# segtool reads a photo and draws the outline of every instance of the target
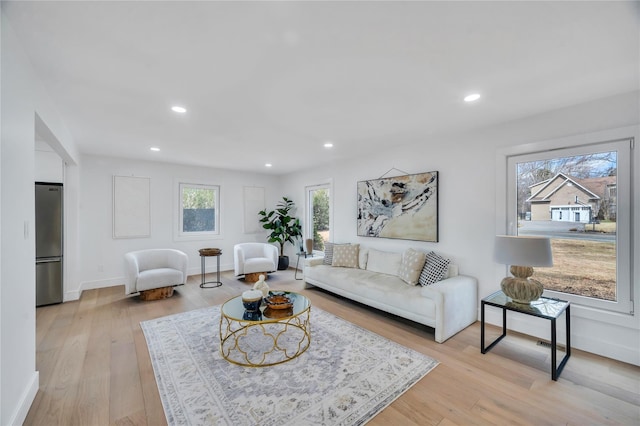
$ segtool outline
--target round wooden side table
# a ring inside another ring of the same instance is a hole
[[[222,254],[222,250],[218,248],[204,248],[199,250],[199,252],[201,259],[201,281],[200,288],[215,288],[221,286],[222,284],[220,277],[220,255]],[[217,265],[216,274],[217,276],[216,281],[205,281],[205,263],[206,257],[212,257],[216,257]]]

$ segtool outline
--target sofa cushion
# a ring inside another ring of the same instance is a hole
[[[328,242],[324,242],[324,261],[323,263],[327,265],[332,265],[334,247],[338,245],[346,245],[344,244],[336,244]]]
[[[338,245],[334,247],[333,252],[332,266],[339,267],[358,268],[358,264],[359,244],[351,244],[349,245]]]
[[[150,269],[140,272],[136,284],[136,290],[141,291],[163,287],[178,285],[184,282],[183,272],[172,268],[158,268],[156,269]]]
[[[402,253],[393,253],[380,251],[373,249],[369,249],[368,259],[367,261],[366,270],[376,272],[397,276],[402,259]]]
[[[420,286],[409,286],[398,277],[355,268],[338,268],[322,264],[305,269],[305,278],[313,284],[361,302],[371,305],[389,312],[393,312],[393,307],[401,308],[403,315],[414,315],[422,317],[435,318],[435,301],[421,295],[421,291],[425,290]]]
[[[402,279],[406,283],[410,285],[414,285],[418,284],[420,275],[425,263],[426,257],[426,253],[418,251],[411,248],[409,248],[404,251],[398,273],[398,277]]]
[[[274,263],[273,259],[262,257],[255,257],[244,260],[244,264],[243,273],[247,274],[259,272],[272,272],[274,268]]]
[[[419,282],[422,286],[431,285],[443,279],[447,273],[450,260],[442,257],[432,251],[426,255],[426,260],[422,271],[420,275]]]

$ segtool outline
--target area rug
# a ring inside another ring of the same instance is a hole
[[[295,360],[270,367],[254,368],[237,366],[222,358],[219,351],[219,330],[220,306],[214,306],[143,322],[141,326],[145,336],[168,425],[257,425],[264,426],[287,425],[360,425],[367,422],[438,365],[438,361],[391,341],[315,307],[311,311],[311,347]]]

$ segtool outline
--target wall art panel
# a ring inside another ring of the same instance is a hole
[[[358,213],[357,222],[358,236],[376,237],[438,242],[438,171],[361,181],[357,183],[358,202],[357,209]]]

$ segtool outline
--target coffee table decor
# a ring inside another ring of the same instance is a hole
[[[198,424],[279,426],[310,425],[362,425],[371,419],[437,366],[438,361],[348,322],[316,307],[311,312],[313,342],[306,352],[291,361],[271,367],[251,368],[234,365],[222,358],[219,349],[220,306],[215,306],[141,322],[168,425],[194,425]]]
[[[219,329],[221,354],[228,362],[249,367],[267,367],[290,361],[305,352],[311,344],[310,322],[311,303],[305,296],[294,292],[270,291],[264,301],[260,290],[251,290],[229,300],[222,305]],[[246,302],[249,293],[258,298],[254,303]]]

